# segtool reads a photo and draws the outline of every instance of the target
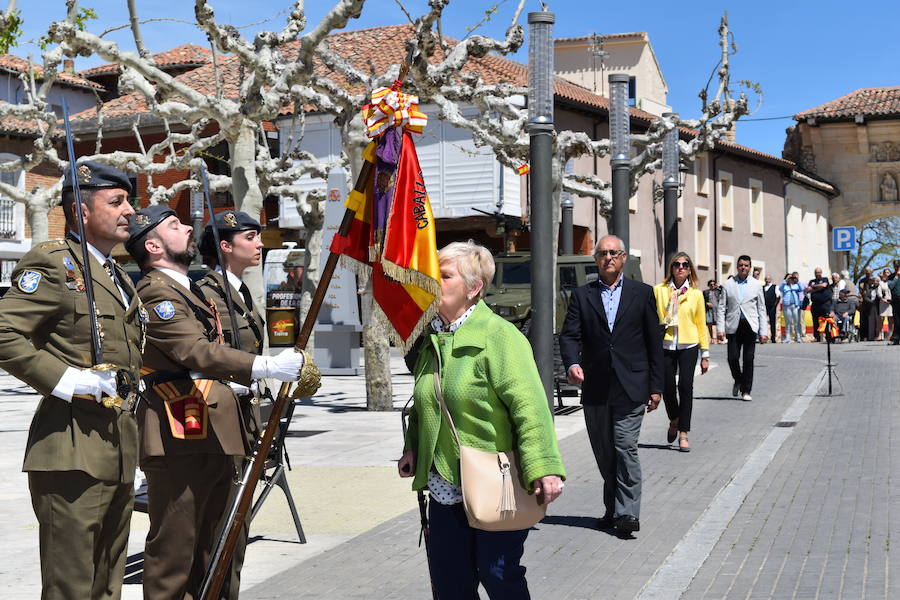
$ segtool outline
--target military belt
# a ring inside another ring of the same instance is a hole
[[[145,389],[151,388],[155,386],[174,381],[183,380],[216,379],[203,375],[202,373],[185,370],[157,370],[143,376],[142,380],[145,384]]]

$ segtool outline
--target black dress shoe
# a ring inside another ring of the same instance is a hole
[[[615,523],[614,519],[612,515],[607,515],[597,519],[596,524],[597,529],[604,530],[612,529],[615,527]]]
[[[629,515],[617,517],[615,523],[616,529],[622,532],[631,533],[639,531],[640,527],[639,519]]]

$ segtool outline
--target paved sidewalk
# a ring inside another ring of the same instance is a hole
[[[865,343],[833,348],[846,396],[810,398],[803,395],[824,364],[824,345],[766,345],[758,347],[753,403],[733,400],[723,346],[712,346],[714,369],[697,379],[691,454],[678,453],[665,444],[666,420],[663,409],[645,418],[640,447],[645,481],[640,533],[626,540],[592,528],[602,509],[599,499],[601,483],[579,412],[555,420],[569,476],[565,493],[527,539],[525,559],[533,598],[639,598],[678,598],[679,592],[669,587],[653,597],[653,582],[684,581],[684,598],[900,598],[896,574],[900,566],[889,542],[900,534],[890,509],[900,508],[900,496],[890,483],[900,475],[892,432],[900,423],[900,354],[893,348]],[[401,445],[399,412],[366,413],[363,377],[326,377],[320,395],[297,408],[288,447],[294,469],[288,475],[309,542],[299,545],[281,490],[275,490],[252,525],[241,598],[430,598],[424,554],[418,547],[418,513],[409,481],[397,478],[395,464]],[[0,474],[6,482],[0,489],[0,579],[4,599],[39,597],[37,533],[21,463],[27,428],[38,399],[11,377],[0,374]],[[131,563],[123,598],[140,599],[140,554],[147,529],[146,515],[135,514],[130,542]],[[412,383],[398,355],[393,357],[395,409],[406,403]],[[793,414],[800,414],[795,427],[774,427]],[[698,535],[708,543],[691,545]],[[714,517],[731,514],[721,523]]]
[[[891,476],[899,474],[896,460],[891,458],[889,430],[900,418],[897,402],[885,403],[900,390],[897,374],[900,353],[880,345],[862,344],[834,348],[839,373],[848,395],[833,398],[807,397],[824,364],[824,345],[760,345],[757,354],[757,373],[753,402],[743,403],[728,396],[731,385],[723,347],[713,346],[713,359],[721,366],[696,381],[696,401],[691,454],[676,453],[665,442],[666,420],[662,412],[647,417],[641,437],[641,454],[645,477],[642,529],[634,539],[622,539],[593,528],[593,521],[603,512],[599,499],[601,482],[583,430],[562,439],[561,446],[570,476],[564,495],[527,539],[525,559],[533,598],[637,598],[696,524],[720,505],[726,486],[746,476],[748,457],[761,461],[758,478],[736,497],[737,515],[719,524],[707,556],[693,557],[697,566],[675,565],[688,585],[685,598],[772,598],[863,597],[860,586],[834,587],[831,578],[803,576],[804,568],[819,575],[827,564],[824,556],[841,547],[847,557],[838,572],[845,581],[867,581],[867,597],[897,598],[888,576],[896,561],[885,548],[892,531],[896,539],[896,525],[888,522],[887,513],[898,501],[888,490]],[[430,598],[424,554],[417,546],[418,512],[412,510],[244,592],[243,598]],[[785,514],[798,492],[821,502],[800,504],[804,513],[786,516],[778,526],[768,522],[768,513],[748,510],[761,502]],[[810,439],[831,438],[838,449],[842,440],[856,440],[842,449],[843,463],[830,460]],[[831,535],[831,550],[823,552],[813,545],[817,529],[824,531],[830,523],[841,535]],[[780,446],[771,456],[757,451],[777,428]],[[797,427],[775,427],[786,416],[800,414]],[[658,598],[678,598],[681,591],[665,588]],[[855,485],[859,472],[877,493]],[[760,557],[763,546],[769,561],[752,563],[746,556]],[[780,577],[783,586],[754,584]],[[817,504],[834,507],[818,518]],[[809,405],[807,416],[797,410],[797,403]],[[746,540],[744,546],[732,548],[733,539]],[[856,546],[840,545],[849,538],[858,541]],[[881,532],[877,539],[868,538],[876,528]],[[850,412],[858,416],[841,425]]]

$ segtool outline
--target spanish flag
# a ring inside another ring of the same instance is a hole
[[[367,165],[345,205],[354,213],[354,218],[346,235],[336,234],[332,242],[331,252],[342,254],[343,264],[363,276],[371,275],[373,285],[373,317],[383,321],[394,344],[406,352],[436,313],[440,295],[440,273],[437,256],[435,222],[410,131],[408,127],[393,127],[382,131],[362,154]]]

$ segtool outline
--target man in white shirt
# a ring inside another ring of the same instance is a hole
[[[728,346],[727,350],[728,360],[734,382],[732,393],[735,397],[740,396],[745,402],[752,399],[750,394],[753,381],[753,368],[757,335],[763,344],[768,340],[768,321],[762,285],[755,279],[750,277],[751,257],[742,254],[737,260],[737,276],[728,280],[721,286],[722,290],[717,318],[717,328],[719,340],[724,341],[727,335]],[[743,355],[743,366],[740,362]]]

